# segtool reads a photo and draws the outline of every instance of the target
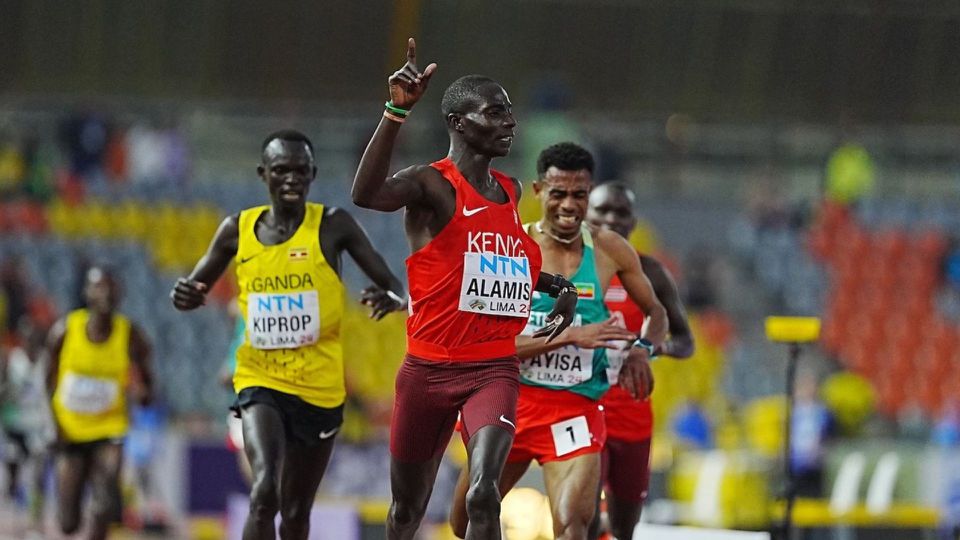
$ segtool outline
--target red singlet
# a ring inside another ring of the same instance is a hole
[[[443,361],[472,361],[516,355],[515,337],[523,330],[528,318],[532,291],[543,263],[539,247],[522,229],[517,211],[513,180],[492,168],[491,173],[509,197],[506,203],[498,204],[486,199],[472,187],[448,157],[432,164],[453,186],[456,192],[456,210],[449,223],[425,246],[406,260],[410,293],[410,315],[407,322],[408,353],[421,359]]]
[[[608,438],[629,441],[637,441],[649,439],[652,435],[653,427],[653,415],[650,399],[639,401],[633,399],[628,392],[618,385],[611,385],[610,389],[601,399],[605,414]],[[604,297],[605,302],[612,315],[620,320],[621,324],[630,331],[639,333],[645,320],[645,314],[629,297],[618,276],[614,275]]]

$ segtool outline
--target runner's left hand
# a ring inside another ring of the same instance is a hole
[[[371,307],[370,319],[380,320],[390,312],[404,310],[407,306],[407,302],[396,295],[396,294],[375,285],[371,285],[362,291],[360,300],[362,304]]]
[[[542,328],[534,333],[532,337],[547,337],[546,343],[549,343],[557,337],[573,322],[574,318],[578,295],[576,290],[572,290],[558,296],[552,310],[546,317],[546,325]]]

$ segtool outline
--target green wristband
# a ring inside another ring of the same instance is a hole
[[[402,117],[406,117],[410,112],[410,110],[405,109],[394,106],[391,101],[387,101],[384,105],[387,110],[392,113]]]

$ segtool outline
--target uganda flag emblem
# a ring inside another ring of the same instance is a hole
[[[290,248],[288,251],[288,257],[290,261],[305,261],[308,259],[309,251],[307,248]]]

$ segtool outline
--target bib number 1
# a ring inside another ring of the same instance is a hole
[[[552,424],[551,427],[557,458],[580,449],[589,447],[592,443],[592,437],[585,416],[580,416]]]

